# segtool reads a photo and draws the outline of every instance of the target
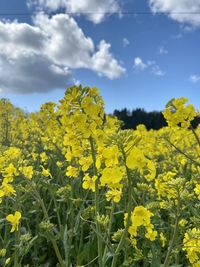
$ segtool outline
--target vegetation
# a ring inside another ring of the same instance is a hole
[[[113,115],[123,122],[122,129],[136,129],[137,126],[141,124],[145,125],[145,126],[148,130],[152,129],[157,130],[167,126],[167,123],[164,117],[162,112],[156,111],[148,112],[143,109],[139,108],[130,111],[126,108],[119,110],[114,110]],[[195,119],[191,122],[194,129],[195,128],[200,124],[200,117],[196,116],[198,117],[193,118]]]
[[[200,128],[193,129],[191,123],[198,114],[192,105],[188,104],[186,98],[173,99],[167,105],[163,113],[168,125],[159,130],[147,130],[144,125],[140,125],[134,130],[121,130],[121,123],[116,117],[104,115],[104,103],[96,88],[78,86],[67,89],[65,96],[58,105],[50,102],[43,105],[38,113],[25,114],[22,110],[14,108],[10,102],[4,99],[0,101],[0,207],[0,265],[19,267],[70,267],[75,266],[124,267],[191,266],[196,267],[200,266],[200,180],[199,176],[200,168]]]

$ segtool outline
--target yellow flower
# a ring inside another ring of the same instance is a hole
[[[126,160],[126,164],[128,168],[133,169],[138,169],[142,174],[143,169],[146,165],[147,164],[147,160],[144,155],[142,151],[139,149],[135,147],[131,150],[131,151]]]
[[[170,100],[166,106],[166,108],[163,112],[163,114],[167,122],[170,127],[175,127],[173,126],[179,125],[184,128],[188,128],[190,126],[190,122],[193,120],[196,115],[196,112],[193,106],[194,105],[185,105],[188,100],[187,98],[181,97],[182,98],[174,99]]]
[[[113,189],[109,189],[111,190],[107,191],[106,196],[107,201],[113,200],[113,201],[117,203],[119,202],[121,198],[122,191],[121,187],[120,189],[111,188]]]
[[[9,232],[14,232],[15,230],[18,231],[18,228],[19,222],[21,218],[21,213],[18,211],[16,211],[14,215],[12,214],[7,215],[6,220],[10,222],[12,225],[11,231]]]
[[[46,177],[51,177],[52,179],[52,176],[49,169],[46,169],[42,166],[41,165],[42,169],[42,175]]]
[[[149,160],[147,164],[147,167],[149,172],[146,176],[145,174],[145,178],[149,181],[151,181],[155,178],[156,174],[156,168],[154,162]]]
[[[92,158],[92,156],[88,156],[90,157],[84,157],[80,158],[79,163],[81,166],[83,172],[87,171],[91,165],[93,161]]]
[[[14,165],[12,163],[10,164],[9,165],[9,166],[5,168],[3,173],[5,178],[5,176],[10,176],[11,177],[16,173],[16,169]]]
[[[41,153],[40,156],[41,162],[45,163],[48,159],[48,158],[45,152]]]
[[[83,182],[82,187],[85,189],[89,189],[93,191],[94,193],[95,191],[95,181],[97,180],[97,176],[90,177],[87,173],[83,178]]]
[[[157,231],[153,230],[150,226],[150,228],[147,227],[147,233],[145,235],[146,238],[152,241],[154,241],[157,235]]]
[[[119,151],[117,146],[115,145],[114,145],[110,147],[104,148],[103,152],[103,156],[105,159],[105,163],[106,167],[110,167],[114,166],[118,164],[118,157]]]
[[[102,171],[102,175],[100,179],[102,187],[103,186],[108,185],[108,187],[113,187],[115,185],[120,183],[123,178],[124,174],[124,169],[121,167],[115,166],[117,167],[112,167],[106,168]]]
[[[132,225],[136,226],[137,227],[142,225],[147,226],[150,224],[150,219],[153,214],[148,210],[144,207],[142,206],[139,206],[135,207],[134,211],[131,217],[132,221]]]
[[[31,166],[26,166],[22,168],[23,175],[28,179],[31,180],[33,176],[33,167]]]
[[[67,169],[66,176],[72,177],[75,178],[78,176],[78,169],[77,168],[72,166],[68,166]]]
[[[3,183],[1,187],[0,188],[0,197],[5,196],[16,195],[16,192],[12,185],[7,183]]]

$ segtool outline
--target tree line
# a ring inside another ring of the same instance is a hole
[[[120,110],[114,110],[113,115],[123,122],[122,127],[122,129],[136,129],[137,125],[142,124],[144,124],[148,130],[152,129],[157,130],[168,125],[161,111],[154,111],[148,112],[141,108],[137,108],[131,111],[130,111],[126,108],[124,108]],[[200,117],[196,117],[192,122],[193,129],[194,127],[195,129],[200,122]]]

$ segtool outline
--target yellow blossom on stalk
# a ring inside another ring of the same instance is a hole
[[[65,157],[67,161],[71,161],[73,157],[72,152],[70,148],[68,148],[66,153],[65,156]],[[65,141],[65,136],[64,139]]]
[[[16,211],[14,215],[12,214],[10,214],[6,216],[6,220],[10,222],[12,226],[12,227],[10,232],[14,232],[15,230],[18,231],[18,227],[20,219],[21,219],[21,213],[18,211]]]
[[[105,163],[106,167],[111,167],[118,164],[118,157],[119,151],[117,146],[116,145],[112,145],[114,146],[104,148],[103,152],[102,154],[105,160]]]
[[[132,224],[129,228],[129,230],[128,231],[131,236],[132,237],[136,237],[137,235],[137,226],[135,226]],[[128,216],[125,216],[125,219],[128,219],[126,217]]]
[[[87,171],[92,164],[93,160],[92,161],[92,156],[87,156],[89,157],[83,157],[79,159],[79,163],[81,166],[83,172]]]
[[[146,181],[151,181],[155,178],[156,174],[156,167],[154,162],[149,160],[147,163],[148,172],[149,172],[146,176],[145,174],[145,178],[148,180]]]
[[[63,168],[63,163],[61,161],[57,161],[56,163],[57,167],[61,168],[62,166]]]
[[[125,172],[123,167],[119,167],[118,166],[114,167],[111,167],[103,169],[102,174],[100,178],[101,185],[103,186],[107,185],[110,188],[116,186],[116,184],[119,184],[123,178]]]
[[[135,147],[131,150],[131,151],[126,160],[126,164],[129,169],[138,169],[139,171],[139,172],[143,173],[143,170],[147,163],[147,159],[145,157],[143,153],[139,148]]]
[[[0,197],[5,196],[17,195],[16,194],[16,192],[14,188],[11,184],[7,183],[3,183],[1,187],[0,188]]]
[[[140,206],[136,206],[131,216],[132,224],[133,225],[137,227],[142,225],[147,226],[150,224],[150,219],[152,215],[153,217],[153,213],[152,213],[145,208],[146,207]]]
[[[189,261],[193,267],[197,267],[200,262],[199,253],[200,255],[200,229],[194,228],[191,230],[189,230],[186,234],[185,232],[183,243],[183,251],[186,251],[186,255],[189,260]]]
[[[16,170],[15,166],[11,163],[10,162],[9,166],[4,169],[2,173],[4,178],[4,182],[8,183],[13,181],[13,178],[16,173],[17,170]]]
[[[72,166],[68,166],[67,168],[66,175],[67,176],[75,178],[78,176],[78,169],[77,168]]]
[[[83,182],[82,187],[85,189],[89,189],[93,191],[94,193],[95,191],[95,181],[97,180],[97,176],[90,177],[89,174],[86,174],[83,178]]]
[[[42,169],[42,175],[46,177],[51,177],[52,179],[52,176],[49,169],[46,169],[42,166],[41,165]]]
[[[101,156],[97,156],[96,160],[96,164],[95,164],[98,171],[101,167],[102,157]]]
[[[10,163],[8,167],[5,168],[3,172],[4,176],[12,176],[16,173],[16,169],[14,165],[11,163]]]
[[[130,240],[133,238],[137,237],[137,232],[139,227],[143,226],[145,227],[147,232],[146,231],[145,237],[150,240],[153,241],[154,241],[157,235],[158,234],[156,230],[154,230],[154,226],[151,222],[151,218],[153,215],[153,213],[149,211],[149,210],[142,206],[136,206],[134,210],[131,215],[131,224],[129,227],[128,231],[130,235]],[[124,222],[126,225],[127,215],[128,217],[127,212],[124,217]]]
[[[22,168],[22,172],[25,177],[26,178],[30,180],[32,179],[33,175],[33,167],[31,166],[25,166]]]
[[[187,98],[181,97],[182,98],[174,99],[170,100],[166,106],[166,108],[163,112],[163,114],[169,126],[172,127],[176,126],[180,124],[182,128],[187,128],[190,126],[190,122],[195,118],[196,114],[196,112],[193,106],[193,105],[185,105],[188,100]]]
[[[107,201],[111,201],[112,200],[117,203],[120,201],[122,193],[122,188],[113,188],[109,189],[106,193],[106,197]]]
[[[156,230],[152,230],[154,229],[150,226],[151,227],[148,226],[147,228],[146,226],[147,232],[145,235],[145,237],[151,241],[154,241],[157,235],[157,231]]]
[[[81,106],[87,115],[88,115],[94,118],[99,116],[100,110],[101,108],[98,104],[94,103],[93,97],[88,97],[90,96],[86,97],[82,100]]]
[[[48,159],[48,158],[45,152],[42,152],[40,155],[41,162],[45,163]]]

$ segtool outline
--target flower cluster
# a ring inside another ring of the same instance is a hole
[[[64,98],[57,104],[50,102],[42,105],[38,112],[27,114],[4,99],[0,100],[0,217],[0,266],[98,266],[102,267],[131,266],[200,266],[200,218],[199,213],[200,201],[200,127],[193,129],[190,124],[198,113],[192,105],[186,105],[187,98],[172,99],[168,104],[163,113],[169,125],[157,131],[146,129],[144,125],[138,125],[136,129],[122,130],[120,121],[113,116],[104,114],[104,103],[96,88],[74,86],[67,89]]]
[[[141,226],[144,226],[146,230],[146,232],[145,237],[150,240],[153,241],[154,241],[157,235],[158,234],[156,230],[154,230],[154,226],[151,222],[151,218],[153,215],[153,213],[149,211],[149,210],[142,206],[138,206],[134,208],[134,210],[131,215],[131,225],[129,228],[130,239],[133,246],[136,246],[136,238],[138,234],[138,231]],[[127,217],[127,213],[125,216],[125,220]]]

